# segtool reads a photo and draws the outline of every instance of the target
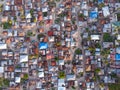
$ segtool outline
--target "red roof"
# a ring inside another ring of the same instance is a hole
[[[53,66],[56,66],[56,61],[51,61],[51,65]]]
[[[48,35],[51,36],[53,35],[53,31],[48,31]]]

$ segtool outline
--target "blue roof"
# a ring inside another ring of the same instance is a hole
[[[105,1],[103,0],[98,0],[98,3],[103,3]]]
[[[47,49],[48,48],[48,44],[45,42],[40,42],[39,45],[39,49]]]
[[[92,18],[97,18],[98,13],[95,11],[91,11],[89,17]]]
[[[120,60],[120,54],[116,54],[115,57],[116,60]]]

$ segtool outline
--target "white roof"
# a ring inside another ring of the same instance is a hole
[[[31,18],[31,14],[29,12],[26,16],[26,19],[30,19]]]
[[[120,40],[120,35],[118,35],[117,38],[117,40]]]
[[[64,65],[64,60],[59,60],[59,65]]]
[[[76,76],[75,78],[75,75],[67,75],[66,77],[68,82],[70,80],[75,80]]]
[[[66,90],[66,88],[64,87],[58,87],[58,90]]]
[[[84,12],[83,10],[84,16],[88,16],[88,10],[84,10]]]
[[[58,79],[58,86],[61,87],[64,85],[65,87],[65,80],[63,79]]]
[[[28,55],[20,55],[20,62],[22,63],[23,62],[27,62],[28,60]]]
[[[20,83],[21,79],[20,77],[15,77],[15,81],[16,83]]]
[[[3,43],[0,43],[0,49],[7,49],[7,44]]]
[[[101,35],[91,35],[91,40],[99,40],[101,38],[99,36]]]
[[[83,9],[87,9],[88,8],[87,3],[85,0],[84,2],[82,2],[81,8]]]
[[[10,6],[6,5],[5,8],[5,10],[10,10]]]
[[[37,82],[36,87],[37,88],[42,88],[42,83],[41,82]]]
[[[0,73],[4,73],[4,67],[0,67]]]
[[[116,49],[116,53],[120,54],[120,47],[117,47]]]
[[[39,72],[38,75],[40,77],[44,77],[44,72]]]
[[[107,6],[102,8],[103,12],[103,14],[106,18],[109,14],[110,16],[109,8]]]
[[[47,12],[48,10],[48,8],[47,7],[43,7],[42,10],[42,12]]]

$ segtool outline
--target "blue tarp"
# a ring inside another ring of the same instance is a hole
[[[120,54],[116,54],[115,57],[116,60],[120,60]]]
[[[47,49],[48,48],[48,44],[45,42],[40,42],[39,45],[39,49]]]
[[[97,18],[98,13],[95,11],[91,11],[89,17],[92,18]]]

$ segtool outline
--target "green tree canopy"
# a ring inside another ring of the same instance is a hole
[[[61,79],[64,79],[65,77],[65,72],[61,71],[60,73],[59,71],[59,76],[57,76]]]
[[[75,54],[82,54],[82,50],[80,50],[79,48],[75,50]]]
[[[113,42],[113,37],[108,33],[104,33],[103,37],[103,41],[106,42]]]

